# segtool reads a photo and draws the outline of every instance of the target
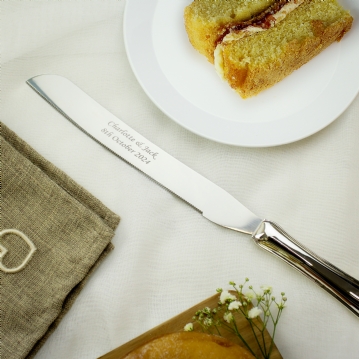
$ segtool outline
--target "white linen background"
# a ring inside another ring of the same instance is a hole
[[[57,358],[95,358],[102,355],[212,295],[218,287],[227,288],[228,281],[242,282],[248,276],[255,287],[265,284],[272,285],[277,296],[282,290],[287,294],[288,301],[276,334],[276,343],[284,359],[358,358],[359,319],[323,290],[299,273],[253,244],[247,236],[219,227],[206,220],[192,208],[104,149],[73,126],[25,84],[26,79],[39,74],[48,73],[66,76],[110,111],[160,147],[225,189],[258,215],[278,222],[291,234],[314,251],[355,277],[359,279],[359,254],[358,223],[359,215],[359,98],[332,124],[313,136],[292,144],[270,148],[244,148],[220,144],[200,137],[184,129],[163,114],[147,97],[134,76],[126,56],[123,39],[123,24],[124,0],[45,0],[28,1],[11,0],[1,2],[1,120],[47,159],[64,171],[122,218],[113,241],[115,249],[90,279],[68,314],[37,355],[36,359]]]

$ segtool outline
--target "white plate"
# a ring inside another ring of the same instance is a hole
[[[252,98],[244,100],[219,78],[212,65],[190,45],[184,28],[183,15],[184,8],[193,0],[127,0],[124,18],[124,35],[127,54],[134,73],[145,92],[158,107],[172,119],[185,128],[201,136],[219,142],[234,145],[250,147],[274,146],[293,142],[311,135],[322,129],[333,121],[348,107],[359,91],[359,21],[354,21],[352,30],[338,43],[336,42],[307,64],[273,87]],[[354,18],[359,19],[359,0],[340,0],[344,7],[350,10]]]

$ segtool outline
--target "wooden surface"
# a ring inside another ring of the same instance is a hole
[[[212,309],[217,306],[219,296],[217,294],[213,296],[189,309],[173,318],[150,330],[117,348],[99,358],[100,359],[120,359],[133,350],[153,339],[162,335],[182,331],[184,327],[187,323],[192,322],[192,317],[196,311],[208,306]],[[256,353],[258,357],[263,358],[260,354],[260,351],[253,336],[252,331],[244,316],[236,319],[239,331],[251,347]],[[240,340],[234,335],[223,330],[222,336],[226,337],[233,342],[243,346]],[[283,359],[275,345],[274,347],[270,359]],[[270,343],[271,338],[267,331],[265,334],[266,343]]]

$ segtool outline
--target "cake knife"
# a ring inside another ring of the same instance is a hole
[[[174,158],[134,130],[99,104],[69,80],[63,77],[55,75],[39,75],[30,79],[26,82],[40,95],[76,126],[100,144],[153,179],[161,185],[181,198],[200,212],[207,219],[221,226],[249,235],[257,245],[275,255],[308,277],[338,300],[359,318],[359,281],[309,250],[284,231],[279,225],[271,221],[259,218],[228,193],[218,186]]]

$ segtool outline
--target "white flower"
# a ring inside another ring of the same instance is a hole
[[[223,317],[224,320],[229,323],[233,320],[233,316],[232,313],[228,312],[226,312]]]
[[[250,291],[246,293],[245,292],[245,297],[246,297],[248,301],[252,301],[255,297],[255,296],[254,292]]]
[[[220,301],[223,305],[227,300],[235,300],[236,298],[235,296],[231,294],[227,291],[222,291],[220,297]]]
[[[234,300],[236,301],[231,302],[228,307],[228,310],[235,310],[239,309],[240,306],[242,306],[241,302]]]
[[[193,331],[193,324],[191,323],[189,323],[184,326],[184,331],[191,332],[189,331]]]
[[[261,290],[262,289],[264,293],[268,293],[271,294],[272,292],[272,287],[270,286],[261,286]]]
[[[249,310],[248,314],[248,318],[250,318],[250,319],[258,317],[262,312],[262,310],[261,309],[257,307],[253,307],[253,308]]]

